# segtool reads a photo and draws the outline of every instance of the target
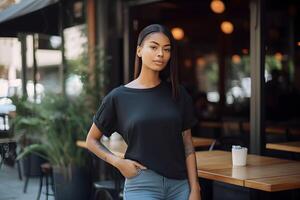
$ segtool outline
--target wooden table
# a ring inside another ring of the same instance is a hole
[[[0,138],[0,144],[6,144],[14,142],[17,142],[20,136],[12,136],[14,137],[10,137]]]
[[[296,153],[300,153],[300,141],[294,141],[296,142],[292,142],[276,143],[267,143],[266,146],[267,149],[278,150],[291,152]]]
[[[255,155],[248,155],[246,167],[232,167],[231,152],[221,151],[204,151],[202,152],[196,152],[198,175],[200,177],[215,181],[218,181],[230,184],[266,191],[271,192],[300,188],[300,179],[296,178],[300,176],[300,162]]]

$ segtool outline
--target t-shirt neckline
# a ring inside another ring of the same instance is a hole
[[[160,86],[163,84],[163,80],[161,80],[161,82],[157,85],[153,87],[147,88],[135,88],[127,87],[124,85],[122,85],[123,88],[130,91],[138,91],[136,92],[141,91],[152,91],[157,89],[161,87]]]

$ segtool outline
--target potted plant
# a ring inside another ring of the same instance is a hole
[[[12,121],[14,132],[13,130],[14,135],[20,136],[19,143],[21,151],[28,145],[36,143],[39,139],[40,135],[43,133],[43,129],[42,129],[44,121],[42,114],[39,111],[39,105],[33,102],[28,101],[26,98],[19,98],[15,95],[12,99],[14,104],[16,107],[16,114]],[[26,182],[28,182],[28,178],[34,176],[41,176],[40,165],[46,160],[35,154],[29,154],[22,159],[23,172],[26,177]],[[23,191],[26,192],[26,183]]]
[[[85,103],[83,98],[69,99],[71,98],[55,95],[47,95],[43,100],[39,107],[39,112],[42,113],[40,117],[43,132],[36,143],[25,147],[22,153],[17,158],[21,158],[30,153],[34,153],[48,160],[51,164],[53,168],[55,192],[55,196],[57,200],[62,199],[88,199],[90,185],[88,172],[85,167],[86,159],[84,150],[76,146],[76,140],[85,138],[86,133],[90,122],[91,117],[88,112],[85,114]]]

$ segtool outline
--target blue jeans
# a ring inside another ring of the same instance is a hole
[[[124,191],[123,196],[124,200],[187,200],[189,196],[190,190],[189,186],[188,179],[179,180],[166,178],[149,169],[142,169],[138,174],[132,178],[126,178],[125,180]]]

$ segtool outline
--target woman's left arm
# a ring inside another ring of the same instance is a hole
[[[199,200],[201,199],[200,192],[201,189],[199,184],[198,179],[196,163],[196,159],[194,147],[192,141],[191,129],[188,129],[183,132],[182,133],[184,146],[185,148],[186,164],[187,168],[189,183],[191,191],[190,193],[189,200]]]

